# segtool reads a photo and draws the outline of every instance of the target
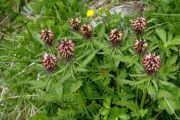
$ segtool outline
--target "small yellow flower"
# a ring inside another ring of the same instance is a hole
[[[90,17],[94,16],[95,12],[94,10],[90,9],[89,9],[86,14],[89,18]]]

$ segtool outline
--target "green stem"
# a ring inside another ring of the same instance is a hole
[[[148,75],[149,79],[147,85],[147,87],[145,87],[143,91],[143,95],[141,100],[140,109],[144,109],[143,108],[147,94],[147,89],[146,88],[149,86],[151,79],[150,75],[149,77]]]
[[[143,95],[141,100],[140,109],[144,109],[143,108],[145,101],[147,93],[147,90],[145,88],[143,91]]]
[[[138,104],[138,102],[139,96],[138,98],[139,94],[138,87],[136,90],[136,100]]]
[[[78,97],[80,102],[80,104],[82,108],[83,110],[84,108],[84,110],[87,115],[89,119],[91,118],[89,113],[87,109],[87,106],[86,106],[84,98],[80,89],[78,92],[79,93]]]

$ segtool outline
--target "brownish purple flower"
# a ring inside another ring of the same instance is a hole
[[[147,72],[147,73],[151,75],[152,74],[153,74],[157,71],[159,70],[161,62],[160,57],[161,56],[156,56],[155,53],[153,54],[146,54],[143,59],[143,62],[144,68]]]
[[[71,19],[69,22],[69,24],[73,30],[78,31],[79,31],[80,26],[81,22],[79,19],[80,18],[74,18],[76,19]]]
[[[87,39],[91,38],[92,34],[92,30],[93,30],[92,26],[88,24],[87,25],[85,24],[81,26],[80,31],[84,38],[85,37]]]
[[[139,16],[136,20],[132,21],[132,26],[133,28],[137,35],[138,34],[142,34],[144,31],[146,27],[147,23],[147,22],[145,18],[139,18]]]
[[[46,69],[48,71],[52,72],[54,70],[57,63],[57,57],[55,55],[51,54],[49,54],[45,53],[43,56],[41,61],[43,65]]]
[[[121,42],[123,37],[123,33],[122,32],[117,30],[118,29],[112,29],[109,34],[109,39],[113,47],[117,47],[120,43]]]
[[[65,59],[67,61],[71,60],[73,58],[75,49],[75,43],[71,40],[66,39],[64,40],[59,42],[58,49],[60,53],[60,54],[64,60]]]
[[[54,32],[50,30],[43,30],[45,29],[41,30],[40,34],[40,38],[43,40],[46,45],[52,45],[54,40]]]
[[[145,41],[147,40],[136,40],[134,45],[135,47],[136,52],[140,54],[143,54],[147,48],[148,46],[147,42]]]

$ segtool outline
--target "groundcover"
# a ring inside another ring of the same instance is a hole
[[[138,0],[134,1],[124,0],[0,0],[0,119],[3,120],[176,120],[180,119],[180,22],[180,0]]]

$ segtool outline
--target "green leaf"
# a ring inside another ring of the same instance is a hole
[[[70,71],[68,71],[61,79],[60,83],[63,83],[67,80],[72,76]]]
[[[79,33],[75,32],[72,32],[73,36],[73,39],[82,39],[82,37]]]
[[[113,107],[115,108],[111,108],[111,110],[108,120],[118,120],[119,115],[120,111],[121,110],[117,107]]]
[[[76,111],[72,109],[63,109],[59,108],[57,114],[58,115],[57,118],[58,116],[57,120],[75,120]]]
[[[104,116],[108,114],[109,114],[109,112],[110,110],[105,108],[101,108],[103,109],[100,109],[100,114]]]
[[[173,83],[165,81],[160,81],[161,85],[167,86],[168,87],[172,89],[177,87],[173,84]]]
[[[122,84],[136,85],[138,85],[148,81],[148,79],[144,79],[135,81],[123,79],[122,81],[121,79]]]
[[[172,41],[173,37],[173,34],[170,32],[168,32],[168,37],[167,41],[170,42],[168,41]]]
[[[130,118],[131,117],[127,114],[120,114],[119,116],[120,120],[129,120]]]
[[[44,114],[38,114],[33,116],[28,120],[48,120],[48,117]]]
[[[57,83],[56,83],[54,87],[55,90],[58,97],[58,98],[62,98],[63,92],[63,84]]]
[[[105,48],[105,45],[101,43],[103,42],[99,41],[99,38],[98,40],[94,40],[93,43],[98,46],[99,49]]]
[[[87,71],[89,70],[82,67],[77,67],[76,70],[78,72],[89,72]]]
[[[103,104],[104,107],[108,109],[110,109],[110,108],[112,97],[110,96],[106,98]]]
[[[120,120],[129,120],[130,119],[130,115],[128,113],[128,109],[126,108],[121,108],[119,114],[119,116]]]
[[[180,106],[178,102],[171,100],[173,99],[167,99],[165,96],[163,100],[162,98],[159,102],[159,104],[158,108],[162,110],[166,110],[168,113],[172,115],[176,109]]]
[[[148,110],[149,109],[140,109],[139,113],[140,112],[141,117],[143,117],[147,114]]]
[[[157,94],[155,88],[154,87],[150,85],[150,86],[147,87],[148,94],[153,98],[155,98]]]
[[[179,70],[179,66],[177,64],[176,66],[177,56],[171,56],[171,58],[168,58],[164,65],[163,64],[159,71],[159,75],[162,79],[166,81],[170,78],[172,79],[176,79],[176,75],[178,70]]]
[[[157,97],[160,98],[165,98],[163,97],[169,98],[173,98],[174,96],[169,92],[165,90],[160,90]]]
[[[175,39],[174,37],[170,44],[171,45],[180,45],[180,36],[176,36]]]
[[[71,88],[71,92],[75,92],[76,91],[83,85],[82,82],[83,81],[76,81],[72,83]]]
[[[82,62],[82,66],[85,67],[86,67],[88,63],[92,61],[96,54],[99,50],[97,50],[92,53],[92,54],[87,57],[87,59]]]
[[[156,29],[155,31],[158,36],[162,41],[165,45],[166,43],[166,38],[167,34],[166,36],[166,31],[162,29]]]
[[[125,106],[131,110],[134,111],[138,110],[138,106],[132,101],[122,100],[121,101],[117,101],[116,104],[118,105]]]
[[[38,41],[36,42],[38,42],[42,45],[44,45],[43,41],[40,39],[40,35],[39,34],[35,32],[30,32],[28,29],[28,34],[31,34],[34,39]]]

